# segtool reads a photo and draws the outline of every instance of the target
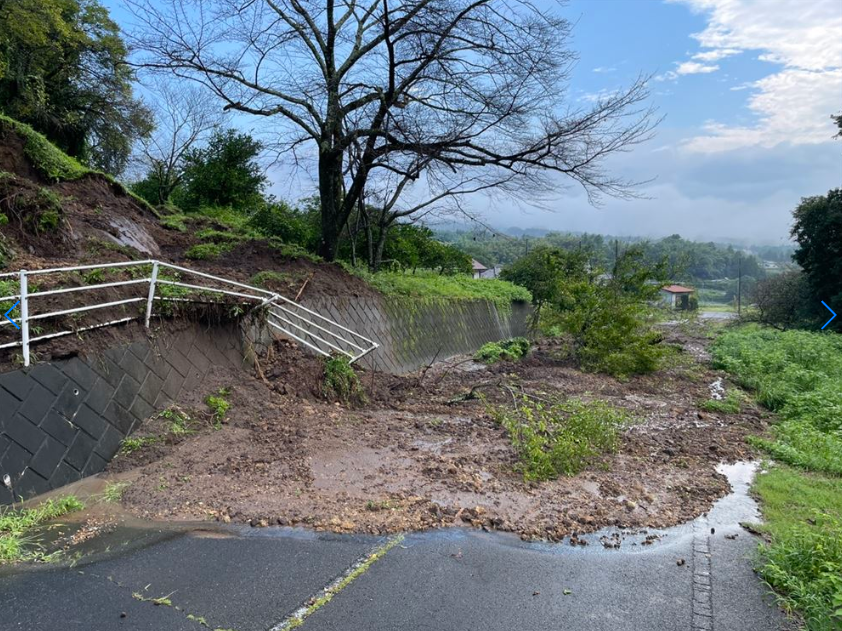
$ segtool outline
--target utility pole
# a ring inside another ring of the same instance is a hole
[[[741,253],[738,253],[738,287],[737,298],[738,316],[742,315],[741,314],[741,289],[742,267],[742,258]]]

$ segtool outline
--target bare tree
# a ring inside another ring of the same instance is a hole
[[[139,143],[136,162],[144,177],[155,184],[155,195],[157,204],[166,204],[183,179],[183,159],[186,153],[222,122],[224,111],[214,99],[208,99],[207,91],[194,84],[180,85],[159,81],[154,84],[153,92],[157,98],[153,101],[153,112],[156,125],[154,132]]]
[[[294,157],[307,145],[317,159],[321,218],[321,255],[330,260],[335,256],[341,232],[372,178],[383,172],[396,177],[395,191],[423,180],[430,188],[430,197],[461,195],[479,185],[535,194],[559,186],[560,173],[579,183],[593,201],[605,194],[622,197],[632,196],[634,183],[611,177],[604,168],[605,158],[649,138],[654,124],[652,111],[643,104],[648,95],[643,78],[583,110],[565,101],[564,86],[575,57],[566,46],[571,28],[568,21],[525,0],[217,0],[201,2],[186,0],[128,0],[143,28],[135,35],[135,46],[147,54],[141,63],[201,82],[226,103],[225,108],[276,120],[277,149]],[[354,169],[346,169],[347,155],[356,143],[358,156]]]

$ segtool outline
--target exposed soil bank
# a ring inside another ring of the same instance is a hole
[[[584,374],[553,358],[553,348],[541,347],[523,362],[489,367],[453,360],[435,366],[422,376],[398,377],[369,373],[362,375],[370,403],[355,409],[318,399],[320,363],[291,347],[281,345],[271,364],[262,366],[268,382],[219,371],[212,386],[231,388],[229,420],[219,431],[207,427],[186,438],[171,438],[114,460],[110,470],[127,472],[133,480],[122,501],[131,512],[143,518],[181,520],[207,519],[264,525],[304,525],[332,531],[380,533],[456,525],[466,525],[515,532],[526,538],[560,539],[569,534],[595,531],[602,527],[661,528],[692,520],[728,492],[728,481],[715,470],[716,464],[749,458],[745,435],[763,432],[767,424],[760,411],[750,405],[741,415],[700,412],[698,404],[709,397],[708,385],[721,376],[700,363],[707,338],[673,331],[670,338],[688,350],[672,368],[623,383],[606,376]],[[624,434],[619,451],[576,477],[527,484],[515,470],[516,456],[505,433],[488,415],[483,401],[448,402],[481,382],[490,402],[505,405],[511,396],[494,385],[500,381],[522,387],[527,392],[603,399],[631,410],[641,421]],[[162,434],[163,418],[145,425],[138,436]],[[201,417],[203,392],[183,404]]]

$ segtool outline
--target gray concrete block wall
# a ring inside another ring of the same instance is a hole
[[[196,324],[157,338],[152,337],[109,349],[100,355],[38,364],[30,368],[0,374],[0,476],[8,474],[14,482],[16,495],[28,498],[101,471],[116,453],[122,441],[136,426],[180,397],[180,393],[200,387],[213,365],[227,364],[238,367],[244,363],[240,332],[236,326],[209,328]],[[0,503],[11,503],[12,497],[6,489],[0,487]]]
[[[151,336],[107,350],[100,354],[50,362],[0,374],[0,476],[8,473],[14,482],[16,495],[28,498],[102,471],[118,450],[122,441],[142,422],[179,398],[183,392],[199,389],[213,366],[227,364],[240,369],[253,354],[262,355],[271,341],[268,327],[259,322],[245,321],[238,325],[208,327],[196,323]],[[475,351],[486,342],[526,335],[530,306],[516,303],[506,310],[488,301],[425,302],[379,298],[332,297],[303,302],[308,307],[378,342],[382,346],[362,361],[364,366],[397,374],[411,372],[434,360]],[[11,493],[0,487],[0,503],[11,503]]]
[[[302,301],[304,305],[379,343],[380,349],[360,361],[365,366],[396,374],[411,372],[430,363],[436,356],[439,360],[459,354],[473,352],[487,342],[526,335],[531,306],[524,303],[512,303],[510,307],[504,308],[486,300],[421,301],[408,299],[357,297],[321,297]]]

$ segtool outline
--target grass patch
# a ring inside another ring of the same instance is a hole
[[[127,437],[122,441],[119,453],[123,455],[129,455],[144,448],[145,447],[160,441],[159,437],[152,436],[148,437]]]
[[[70,495],[55,499],[50,499],[34,508],[25,508],[18,510],[7,508],[0,511],[0,564],[4,564],[25,561],[42,561],[50,559],[43,555],[39,546],[34,540],[32,530],[46,522],[72,512],[80,510],[85,507],[80,500],[74,496]]]
[[[509,282],[496,279],[476,279],[466,275],[442,275],[434,272],[420,271],[415,273],[387,272],[370,273],[366,269],[347,267],[348,271],[360,277],[385,295],[391,296],[433,300],[447,300],[451,299],[468,300],[488,300],[500,305],[508,306],[511,302],[531,302],[532,298],[531,294],[527,289]]]
[[[180,232],[187,232],[187,222],[189,219],[185,214],[173,214],[164,216],[160,220],[161,225],[165,228]]]
[[[346,356],[342,355],[333,355],[325,359],[322,392],[326,398],[337,399],[344,402],[365,402],[366,396],[358,377]]]
[[[573,399],[558,403],[537,401],[525,395],[516,402],[515,408],[493,407],[490,411],[494,419],[506,429],[520,460],[520,467],[525,479],[537,481],[557,478],[561,475],[574,476],[604,454],[617,451],[620,431],[632,423],[633,418],[627,411],[613,406],[603,401],[585,401]]]
[[[517,360],[525,356],[528,352],[530,348],[530,342],[525,338],[519,337],[497,342],[490,342],[483,345],[477,352],[474,357],[475,360],[489,364],[495,363],[502,360],[511,361]]]
[[[232,249],[231,244],[205,243],[193,245],[184,252],[185,257],[192,260],[208,260],[215,259]]]
[[[131,484],[127,482],[108,482],[101,496],[102,501],[106,503],[119,503],[125,491]]]
[[[771,544],[762,547],[758,567],[759,574],[779,595],[779,602],[787,612],[800,612],[809,631],[826,631],[842,628],[842,479],[807,473],[785,466],[775,466],[758,476],[753,487],[762,502],[765,523],[759,528],[771,536]]]
[[[48,178],[55,181],[74,180],[94,172],[78,161],[64,153],[49,141],[46,137],[27,125],[0,113],[0,128],[12,131],[24,139],[24,152],[36,169]]]
[[[702,402],[699,406],[703,411],[714,412],[729,414],[739,414],[742,410],[742,406],[745,400],[745,395],[741,392],[732,388],[726,394],[725,399],[709,399]]]
[[[729,372],[740,385],[754,392],[756,400],[762,405],[779,413],[783,420],[773,428],[774,440],[753,438],[754,444],[764,449],[776,458],[791,465],[842,476],[842,337],[836,334],[804,331],[778,331],[749,326],[724,332],[712,347],[714,365]]]

